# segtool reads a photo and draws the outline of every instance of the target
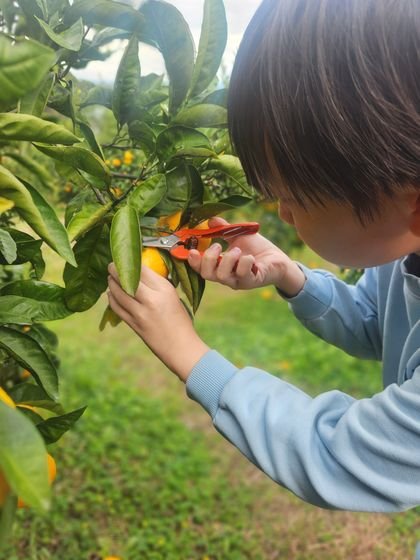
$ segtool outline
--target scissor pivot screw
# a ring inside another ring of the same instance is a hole
[[[199,241],[197,237],[193,236],[187,240],[185,244],[185,247],[189,250],[193,249],[197,249]]]
[[[163,245],[167,245],[171,242],[167,239],[161,239],[160,242]]]

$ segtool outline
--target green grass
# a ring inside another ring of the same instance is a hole
[[[50,449],[57,461],[58,471],[52,508],[46,517],[35,516],[31,511],[19,511],[13,545],[2,555],[1,560],[98,560],[115,554],[125,560],[155,560],[328,559],[411,558],[419,526],[415,511],[391,516],[324,511],[305,504],[269,480],[250,464],[212,428],[206,414],[186,397],[183,385],[168,372],[126,326],[99,333],[98,325],[104,302],[100,302],[93,310],[53,325],[60,338],[62,400],[68,410],[87,404],[88,409],[73,431]],[[234,292],[215,285],[209,286],[195,325],[206,342],[239,366],[254,365],[287,379],[313,394],[338,388],[357,397],[367,396],[380,389],[380,369],[377,363],[356,360],[325,344],[302,328],[279,298],[267,299],[269,291]]]

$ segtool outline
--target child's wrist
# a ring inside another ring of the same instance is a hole
[[[193,368],[204,356],[210,349],[199,337],[194,343],[189,342],[186,348],[182,351],[178,353],[179,357],[173,365],[169,366],[182,382],[186,383],[187,380]]]
[[[275,283],[275,287],[286,297],[289,298],[296,297],[300,293],[304,286],[306,282],[306,277],[304,273],[298,265],[291,260],[289,264],[286,268],[286,270],[279,281]]]

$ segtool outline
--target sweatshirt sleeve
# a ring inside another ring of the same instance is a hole
[[[402,511],[420,505],[420,424],[417,417],[420,406],[420,366],[415,370],[412,378],[400,386],[393,384],[372,398],[357,400],[339,391],[327,392],[313,398],[294,386],[257,368],[249,367],[239,369],[214,350],[210,350],[193,369],[187,381],[187,393],[208,411],[217,430],[259,468],[275,481],[309,503],[325,508],[377,512],[393,512]]]
[[[309,330],[324,340],[342,349],[349,354],[360,358],[381,360],[382,356],[382,336],[378,319],[377,298],[377,268],[367,269],[356,285],[348,285],[328,271],[320,270],[312,270],[298,263],[307,279],[303,289],[298,295],[292,298],[287,298],[278,290],[279,294],[289,303],[289,307],[301,323]]]

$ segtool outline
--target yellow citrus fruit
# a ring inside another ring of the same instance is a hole
[[[159,218],[157,226],[159,228],[166,228],[172,231],[176,230],[180,223],[182,215],[182,211],[178,211],[173,214]]]
[[[29,378],[31,376],[31,372],[29,370],[25,369],[23,369],[21,373],[21,379],[23,380]]]
[[[201,252],[202,252],[206,251],[209,247],[213,239],[209,238],[202,238],[204,239],[199,239],[197,250]],[[203,222],[194,227],[194,229],[200,229],[198,230],[204,229],[208,229],[209,227],[209,221],[207,220]]]
[[[130,165],[133,163],[134,157],[132,153],[133,152],[127,151],[124,154],[123,161],[125,165]]]
[[[49,454],[47,455],[48,463],[48,480],[51,485],[54,480],[55,480],[57,471],[56,464],[56,463],[53,457]],[[18,501],[18,505],[17,503],[18,508],[22,508],[27,507],[25,503],[19,498]]]
[[[169,271],[164,260],[161,255],[158,249],[154,248],[144,248],[142,252],[142,264],[144,264],[153,270],[158,274],[165,278],[167,278],[169,274]]]

